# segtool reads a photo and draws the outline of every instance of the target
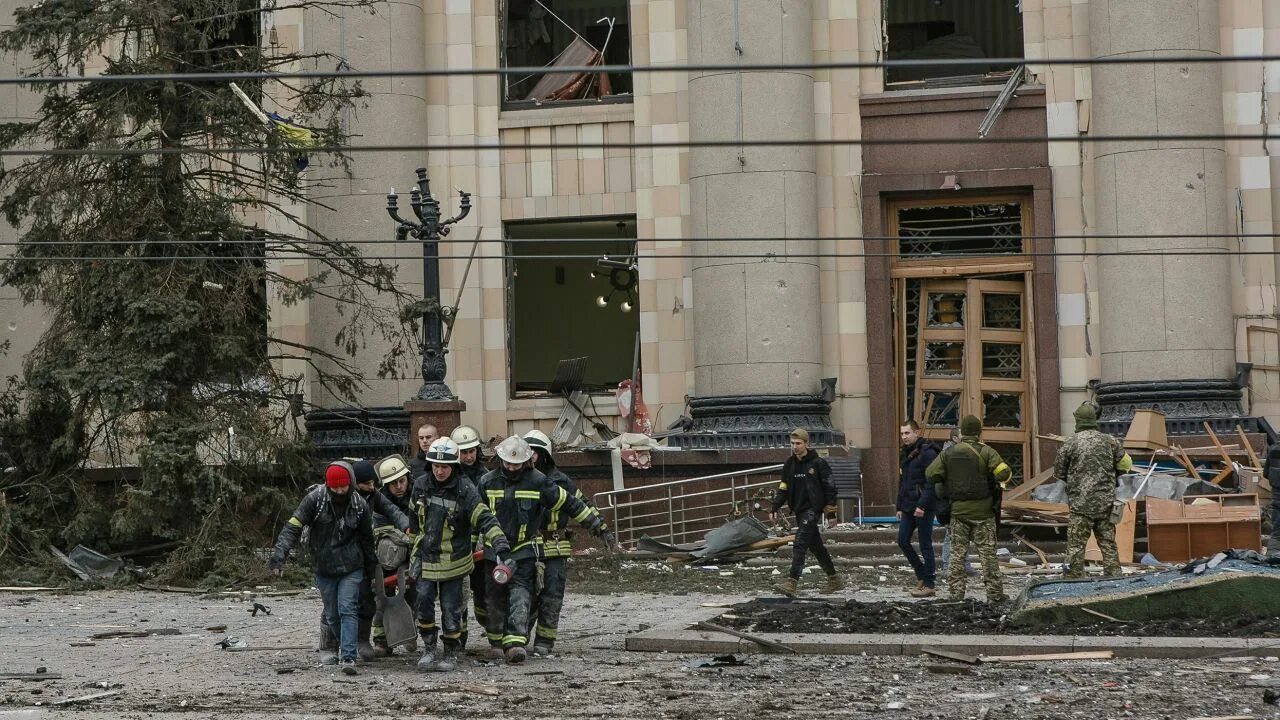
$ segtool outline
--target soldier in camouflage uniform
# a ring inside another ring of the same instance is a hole
[[[996,509],[1002,487],[1012,476],[1011,470],[996,451],[978,440],[983,426],[976,417],[968,415],[961,420],[959,441],[942,452],[926,470],[926,479],[935,486],[935,495],[949,499],[951,510],[950,530],[951,534],[950,556],[948,560],[948,587],[951,600],[963,600],[966,589],[965,559],[970,541],[977,546],[988,602],[997,603],[1006,600],[996,554]]]
[[[1084,577],[1086,545],[1091,534],[1096,537],[1103,559],[1105,576],[1119,576],[1121,572],[1112,518],[1117,474],[1127,472],[1132,468],[1132,461],[1118,440],[1098,430],[1095,409],[1087,401],[1074,412],[1076,431],[1058,452],[1054,468],[1054,481],[1065,481],[1070,512],[1068,525],[1067,578]]]

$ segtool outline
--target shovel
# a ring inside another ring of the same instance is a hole
[[[417,629],[413,611],[405,600],[405,568],[401,567],[397,573],[397,591],[394,597],[388,597],[385,589],[383,571],[379,568],[379,580],[376,586],[375,601],[382,614],[387,643],[391,648],[409,643],[417,638]]]

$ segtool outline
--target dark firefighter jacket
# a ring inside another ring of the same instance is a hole
[[[561,510],[553,510],[547,513],[547,520],[542,535],[543,555],[548,558],[569,557],[572,553],[572,535],[568,527],[570,517]],[[583,503],[594,517],[600,518],[599,511],[585,496],[568,475],[552,464],[544,474],[556,485],[564,490],[569,496],[577,499]],[[606,529],[601,518],[601,530]]]
[[[539,554],[538,541],[550,512],[562,513],[594,532],[599,532],[601,522],[582,501],[570,494],[533,468],[526,468],[513,480],[509,480],[501,469],[488,472],[481,480],[480,491],[512,547],[512,554],[515,559],[535,558]],[[485,549],[486,559],[493,559],[492,548]]]
[[[412,501],[420,530],[413,552],[415,566],[421,564],[416,576],[427,580],[448,580],[470,574],[474,568],[472,533],[478,534],[501,555],[509,551],[509,544],[490,509],[482,500],[474,485],[457,469],[447,481],[442,483],[433,479],[415,486]]]
[[[376,569],[372,516],[372,512],[367,502],[357,492],[352,492],[345,511],[340,514],[330,498],[326,487],[322,484],[311,487],[278,536],[270,564],[274,568],[282,567],[305,526],[310,528],[308,543],[314,573],[326,576],[341,576],[360,569],[364,571],[366,579],[372,577]]]
[[[353,490],[366,500],[373,512],[373,523],[375,528],[389,525],[401,530],[413,530],[412,521],[408,512],[403,510],[391,497],[380,490],[376,490],[366,496],[353,486]]]

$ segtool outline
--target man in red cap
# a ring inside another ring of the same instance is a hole
[[[280,533],[268,566],[279,575],[290,552],[306,526],[310,527],[308,544],[317,586],[323,598],[325,623],[331,628],[338,628],[340,659],[328,654],[321,660],[325,664],[339,663],[344,674],[356,675],[359,600],[362,585],[375,576],[376,562],[371,509],[360,493],[352,492],[355,470],[348,461],[330,463],[325,472],[325,483],[310,488]]]

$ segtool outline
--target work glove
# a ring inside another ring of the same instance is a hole
[[[602,542],[606,551],[607,552],[611,553],[620,549],[617,540],[613,533],[607,530],[603,530],[598,537]]]
[[[414,582],[418,578],[421,573],[421,558],[415,557],[412,561],[407,571],[406,578],[406,583],[408,584]]]

